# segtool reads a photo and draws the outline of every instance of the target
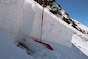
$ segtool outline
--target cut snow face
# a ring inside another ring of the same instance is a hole
[[[47,10],[48,9],[44,9],[44,17],[43,21],[44,19],[43,23],[42,32],[43,32],[42,36],[42,40],[48,41],[58,44],[60,44],[70,47],[72,46],[71,41],[73,33],[74,34],[72,30],[70,29],[69,28],[68,24],[67,24],[64,22],[63,21],[61,18],[58,18]],[[42,19],[41,21],[42,17],[41,19],[42,15],[42,7],[38,4],[35,2],[34,1],[35,5],[33,8],[32,6],[29,8],[32,8],[34,12],[36,12],[33,18],[32,17],[33,22],[31,32],[30,37],[32,37],[39,40],[41,35],[40,31],[41,33],[41,23]],[[29,30],[24,33],[27,35],[29,34],[26,34],[30,32],[28,32]],[[28,10],[30,13],[30,9]],[[28,18],[27,20],[29,20]],[[30,26],[30,23],[29,24]],[[64,23],[66,24],[63,24]]]

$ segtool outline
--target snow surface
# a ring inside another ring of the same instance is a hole
[[[88,37],[84,34],[78,31],[63,21],[61,17],[58,17],[53,14],[46,8],[44,8],[44,15],[43,30],[42,41],[47,43],[51,45],[53,47],[54,51],[51,51],[45,47],[46,46],[40,44],[33,41],[32,38],[39,40],[40,40],[40,34],[41,22],[42,6],[39,5],[39,4],[32,0],[0,0],[0,59],[31,59],[88,59],[88,53],[85,52],[88,52],[87,45],[87,43]],[[25,49],[25,48],[23,49],[19,47],[15,46],[18,44],[15,42],[21,42],[27,46],[30,50],[30,51]],[[65,11],[62,9],[63,16],[67,17],[64,13]],[[30,52],[30,55],[27,54],[27,52]],[[22,40],[25,39],[26,41]],[[75,35],[75,36],[73,35],[74,33]],[[75,44],[76,46],[76,47],[74,46]],[[33,53],[31,52],[32,50],[33,52]],[[81,48],[78,47],[80,46]],[[85,53],[86,55],[83,54]],[[82,43],[84,44],[81,44]],[[79,48],[76,48],[77,47]]]
[[[25,51],[19,48],[15,45],[13,44],[11,40],[10,35],[9,33],[4,31],[0,31],[0,59],[32,59],[34,58],[28,55],[27,54]]]
[[[88,43],[88,42],[87,38],[83,37],[80,37],[76,35],[73,35],[72,39],[72,43],[73,43],[82,51],[87,55],[88,55],[88,52],[87,54],[88,51],[88,47],[87,49]]]
[[[51,45],[53,47],[54,51],[49,50],[46,48],[44,48],[46,47],[38,43],[33,41],[33,40],[26,37],[25,39],[28,41],[22,41],[21,39],[21,43],[22,42],[26,45],[27,45],[28,48],[33,51],[33,53],[29,53],[32,55],[28,55],[25,50],[26,49],[22,49],[13,44],[10,37],[9,33],[4,31],[0,31],[0,59],[65,59],[63,58],[68,59],[80,59],[78,58],[83,59],[88,59],[88,57],[85,55],[78,49],[77,49],[73,44],[71,48],[65,46],[54,44],[55,43],[45,42]]]

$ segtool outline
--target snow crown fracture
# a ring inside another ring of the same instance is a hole
[[[64,12],[64,14],[62,13],[61,12],[62,9],[60,5],[55,2],[57,1],[53,0],[33,0],[39,3],[41,5],[43,5],[44,2],[44,7],[47,7],[50,11],[52,13],[56,15],[57,16],[61,16],[63,21],[64,21],[69,24],[71,24],[72,27],[85,34],[88,34],[88,31],[81,29],[81,27],[79,27],[79,22],[75,21],[76,20],[71,19],[67,12]]]

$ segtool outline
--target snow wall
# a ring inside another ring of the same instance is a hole
[[[23,19],[23,10],[24,0],[0,0],[0,30],[4,30],[10,32],[11,34],[14,38],[17,37],[20,29],[21,23]]]
[[[64,22],[65,23],[64,25],[62,19],[57,17],[51,13],[45,8],[44,13],[43,29],[42,40],[48,41],[59,44],[64,45],[70,47],[71,47],[71,41],[73,33],[73,31],[68,27],[69,25]],[[41,6],[35,2],[33,1],[29,2],[31,1],[26,0],[26,2],[24,8],[24,19],[23,24],[24,22],[22,32],[26,35],[33,38],[40,40],[40,37],[41,33],[40,35],[41,30],[41,26],[42,12],[42,6]]]
[[[13,37],[14,40],[14,38],[17,39],[19,35],[25,35],[29,37],[32,37],[39,40],[40,38],[40,34],[41,22],[42,6],[41,6],[32,0],[26,0],[24,4],[24,0],[5,0],[7,1],[0,0],[0,6],[1,4],[0,9],[0,31],[1,29],[9,32],[10,32]],[[67,27],[68,25],[66,24],[65,26],[62,22],[61,24],[62,21],[61,18],[58,18],[47,10],[45,8],[44,12],[44,16],[43,31],[42,40],[48,41],[59,44],[64,45],[70,47],[71,47],[71,41],[73,33],[73,31]],[[25,36],[21,36],[19,37],[23,37]]]

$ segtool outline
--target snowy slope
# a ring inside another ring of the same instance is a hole
[[[74,20],[77,25],[80,29],[84,31],[84,34],[88,35],[88,27],[75,20]]]
[[[9,33],[4,31],[0,31],[0,59],[33,59],[33,57],[27,55],[26,52],[19,48],[11,42],[10,34]]]
[[[76,35],[73,35],[72,40],[73,43],[82,51],[86,54],[88,55],[87,51],[88,51],[87,45],[88,47],[88,41],[86,41],[87,38],[82,37],[84,38],[82,38]]]
[[[43,28],[42,41],[50,44],[54,49],[54,51],[52,51],[48,50],[45,46],[40,44],[33,41],[32,38],[39,40],[40,40],[41,17],[42,13],[42,6],[33,0],[0,0],[0,31],[3,33],[1,30],[3,30],[9,33],[10,36],[8,36],[8,34],[7,33],[2,35],[2,34],[0,34],[0,40],[1,38],[5,39],[4,42],[2,39],[0,42],[3,42],[1,43],[0,43],[1,47],[3,45],[2,50],[1,49],[0,52],[4,51],[8,52],[6,53],[2,52],[2,54],[0,53],[0,57],[3,58],[1,59],[5,59],[7,58],[1,57],[2,55],[3,57],[5,53],[6,56],[9,56],[7,59],[12,59],[15,58],[16,53],[19,56],[15,59],[22,58],[24,59],[26,56],[26,59],[28,58],[35,59],[80,59],[88,59],[88,54],[85,52],[88,52],[87,45],[87,41],[88,39],[87,34],[83,33],[79,30],[77,30],[78,28],[79,27],[84,30],[86,31],[87,27],[86,29],[81,28],[82,25],[75,26],[77,27],[77,29],[73,27],[72,28],[73,22],[76,20],[69,21],[68,23],[68,18],[69,20],[70,18],[62,8],[60,11],[58,12],[60,12],[62,16],[61,16],[58,14],[54,14],[51,12],[50,11],[50,7],[48,6],[44,8],[44,17]],[[51,6],[51,11],[55,5],[56,6],[60,9],[54,1],[53,6],[52,8]],[[11,52],[10,55],[6,55],[8,54],[10,50],[9,48],[11,48],[12,51],[15,51],[13,52]],[[7,38],[3,38],[3,36],[8,37],[10,37],[10,39],[9,39],[5,42],[6,39]],[[24,56],[21,57],[20,53],[24,55]],[[83,49],[79,48],[79,46],[83,48],[85,49]],[[19,46],[19,45],[23,45],[24,46]],[[13,56],[11,57],[10,57],[11,54]],[[79,49],[75,48],[78,47]],[[82,54],[85,53],[86,55]],[[65,21],[64,19],[65,16]],[[21,42],[20,44],[18,43]],[[18,44],[13,44],[16,43]],[[5,50],[4,50],[3,49],[5,48]],[[74,35],[75,33],[75,37]],[[84,41],[85,39],[85,43]],[[9,46],[8,44],[9,42]],[[70,22],[70,25],[69,23]],[[84,44],[81,44],[82,43]],[[18,46],[15,46],[16,45]]]
[[[53,43],[47,42],[46,43],[50,44],[54,49],[54,51],[51,51],[46,48],[44,48],[46,47],[38,43],[33,41],[33,40],[26,37],[25,39],[28,41],[20,41],[22,42],[29,48],[31,49],[28,51],[27,52],[25,48],[24,50],[22,47],[22,49],[18,47],[11,42],[11,39],[9,33],[4,31],[0,31],[0,59],[21,59],[19,58],[24,59],[65,59],[63,58],[70,59],[79,59],[77,58],[83,59],[87,59],[88,57],[85,55],[78,49],[77,49],[73,44],[71,48],[65,47],[67,46],[58,45]],[[29,56],[27,53],[28,52],[31,54]]]

